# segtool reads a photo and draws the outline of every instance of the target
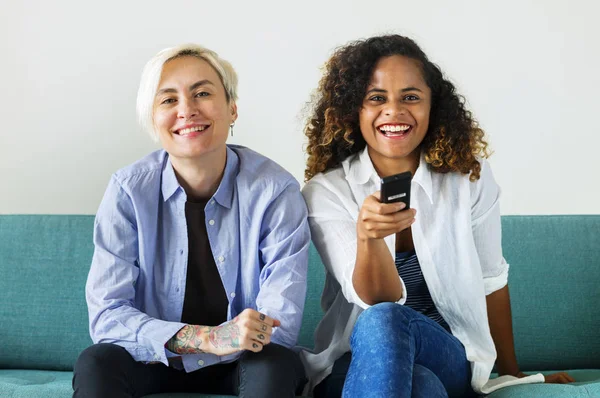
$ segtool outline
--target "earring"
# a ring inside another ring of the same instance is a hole
[[[232,122],[230,125],[230,129],[231,137],[233,137],[234,133],[233,126],[234,128],[235,122]]]

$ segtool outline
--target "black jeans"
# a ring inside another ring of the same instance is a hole
[[[335,361],[333,367],[331,374],[327,376],[324,380],[315,387],[313,393],[313,397],[318,398],[341,398],[346,377],[351,361],[351,353],[347,352]]]
[[[306,380],[303,367],[296,353],[280,345],[269,343],[258,353],[246,351],[237,362],[210,366],[190,373],[160,364],[147,364],[136,362],[124,348],[113,344],[96,344],[83,351],[75,364],[73,381],[74,397],[97,398],[143,397],[150,394],[170,392],[192,392],[214,394],[237,395],[241,397],[295,397],[297,393],[301,392]]]

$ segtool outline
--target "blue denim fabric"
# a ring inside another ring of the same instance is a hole
[[[471,374],[470,365],[463,346],[458,339],[449,333],[434,321],[408,307],[392,303],[382,303],[368,308],[357,319],[350,341],[352,356],[343,391],[343,398],[366,397],[401,397],[405,398],[416,397],[466,397],[474,395],[470,385]]]

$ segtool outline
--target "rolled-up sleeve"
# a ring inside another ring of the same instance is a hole
[[[340,287],[344,296],[348,302],[355,304],[364,309],[371,307],[361,299],[354,288],[352,277],[356,262],[357,247],[356,220],[342,204],[344,198],[322,183],[318,179],[313,179],[304,187],[302,192],[309,208],[309,222],[313,242],[328,273],[334,276]],[[406,301],[406,288],[402,280],[399,276],[402,287],[402,296],[397,303],[403,305]]]
[[[289,183],[274,199],[268,207],[264,215],[261,227],[261,237],[259,245],[261,260],[264,265],[260,273],[260,288],[256,301],[257,310],[281,322],[281,326],[275,329],[271,338],[272,342],[288,347],[292,347],[296,344],[300,330],[306,294],[307,283],[308,252],[310,244],[310,231],[307,220],[307,212],[306,205],[299,189],[298,183],[294,180]]]
[[[494,178],[490,167],[487,161],[481,159],[481,177],[473,186],[471,194],[472,202],[472,211],[471,215],[473,236],[483,275],[485,294],[488,295],[502,288],[507,285],[509,265],[503,257],[501,239],[501,220],[499,203],[501,191]]]
[[[96,216],[94,228],[94,242],[95,248],[86,286],[86,298],[88,307],[90,334],[94,343],[113,343],[124,347],[136,361],[159,361],[168,365],[167,357],[172,356],[165,348],[165,343],[185,325],[178,322],[170,322],[154,318],[135,308],[136,283],[139,275],[138,233],[134,208],[131,199],[113,175]]]

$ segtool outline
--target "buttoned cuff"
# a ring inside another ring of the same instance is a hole
[[[186,372],[192,372],[199,369],[209,366],[220,363],[227,363],[232,362],[236,360],[240,357],[242,352],[238,352],[233,354],[224,356],[218,356],[214,354],[205,353],[197,354],[190,354],[182,356],[182,360],[183,366]]]

